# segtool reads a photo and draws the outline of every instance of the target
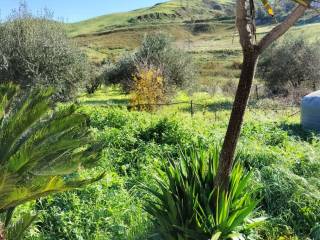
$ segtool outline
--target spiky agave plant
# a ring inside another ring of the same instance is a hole
[[[320,223],[317,223],[311,230],[310,237],[311,235],[311,239],[315,240],[319,240],[320,238]]]
[[[248,189],[248,183],[252,174],[245,172],[244,168],[237,162],[233,168],[230,178],[230,185],[228,191],[223,191],[214,185],[214,181],[217,171],[219,156],[219,150],[217,147],[207,150],[201,147],[195,148],[181,153],[178,162],[171,160],[164,170],[164,174],[160,174],[156,179],[159,189],[143,186],[152,196],[147,202],[146,210],[154,217],[156,226],[157,232],[161,239],[170,240],[193,240],[244,239],[239,230],[252,227],[258,223],[258,219],[254,220],[249,219],[259,201],[254,200],[252,196],[253,192]]]
[[[65,177],[75,172],[93,163],[98,159],[99,151],[99,144],[94,144],[89,134],[86,116],[77,112],[77,107],[73,105],[62,107],[57,110],[51,110],[50,106],[52,91],[44,90],[34,90],[27,96],[23,94],[13,85],[0,85],[0,213],[8,212],[8,216],[10,216],[13,208],[30,200],[36,199],[45,196],[49,194],[68,190],[80,187],[98,180],[102,178],[103,174],[90,179],[81,179],[75,176],[69,177]]]

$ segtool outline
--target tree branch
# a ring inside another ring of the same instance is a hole
[[[262,38],[258,45],[258,49],[259,53],[261,53],[273,42],[283,35],[283,34],[287,32],[289,28],[295,24],[300,17],[304,14],[307,9],[307,7],[300,5],[299,5],[292,11],[284,21],[275,27],[266,35]]]
[[[240,43],[243,49],[253,49],[254,45],[254,25],[250,10],[250,1],[248,0],[237,0],[236,3],[236,25],[238,29],[240,39]]]

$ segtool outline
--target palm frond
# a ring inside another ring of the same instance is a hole
[[[38,217],[36,214],[28,213],[24,213],[26,214],[21,215],[19,220],[7,226],[5,230],[5,234],[6,240],[20,240],[24,239],[26,232],[26,231],[33,223],[37,221]]]
[[[87,116],[78,112],[77,106],[71,105],[57,108],[53,110],[50,108],[52,92],[51,90],[32,90],[30,94],[22,94],[14,86],[8,85],[0,85],[0,205],[0,210],[2,211],[16,206],[30,200],[45,196],[49,194],[68,190],[80,187],[98,180],[102,178],[104,174],[88,179],[81,179],[78,177],[65,177],[79,170],[94,163],[99,159],[102,146],[94,142],[89,133],[88,120]]]

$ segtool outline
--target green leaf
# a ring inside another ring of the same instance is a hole
[[[164,239],[195,239],[200,240],[225,238],[228,235],[234,239],[243,239],[241,234],[234,233],[234,229],[245,229],[247,224],[255,225],[253,221],[250,222],[246,221],[257,205],[257,201],[252,199],[252,192],[245,191],[251,178],[252,174],[246,172],[242,166],[238,163],[234,165],[230,178],[230,189],[222,190],[214,185],[214,181],[219,159],[219,151],[215,148],[206,149],[199,147],[192,147],[187,150],[182,151],[178,162],[173,159],[166,159],[164,162],[169,164],[163,167],[164,174],[160,172],[156,179],[157,188],[149,188],[142,184],[141,188],[151,195],[146,202],[145,207],[146,211],[153,216],[158,227],[156,229],[159,236]]]
[[[219,240],[220,236],[221,236],[222,232],[218,232],[214,234],[211,238],[211,240]]]
[[[24,203],[52,193],[62,192],[81,187],[99,180],[103,178],[104,173],[90,179],[82,179],[73,175],[71,178],[70,174],[75,173],[99,160],[102,145],[95,142],[89,135],[88,117],[77,112],[77,106],[73,105],[62,106],[56,109],[51,109],[50,105],[51,103],[52,90],[32,90],[28,95],[20,93],[14,86],[0,85],[0,194],[0,212]]]
[[[6,213],[5,223],[4,225],[6,228],[9,224],[12,218],[15,208],[16,207],[12,207],[8,209]]]
[[[245,240],[244,236],[242,234],[238,233],[232,233],[228,235],[227,238],[227,239],[236,240]]]

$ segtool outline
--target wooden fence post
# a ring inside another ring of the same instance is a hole
[[[194,113],[193,106],[193,102],[191,99],[190,105],[190,109],[191,117],[193,117]]]
[[[259,100],[259,94],[258,89],[258,85],[256,85],[255,88],[256,96],[256,100]]]

